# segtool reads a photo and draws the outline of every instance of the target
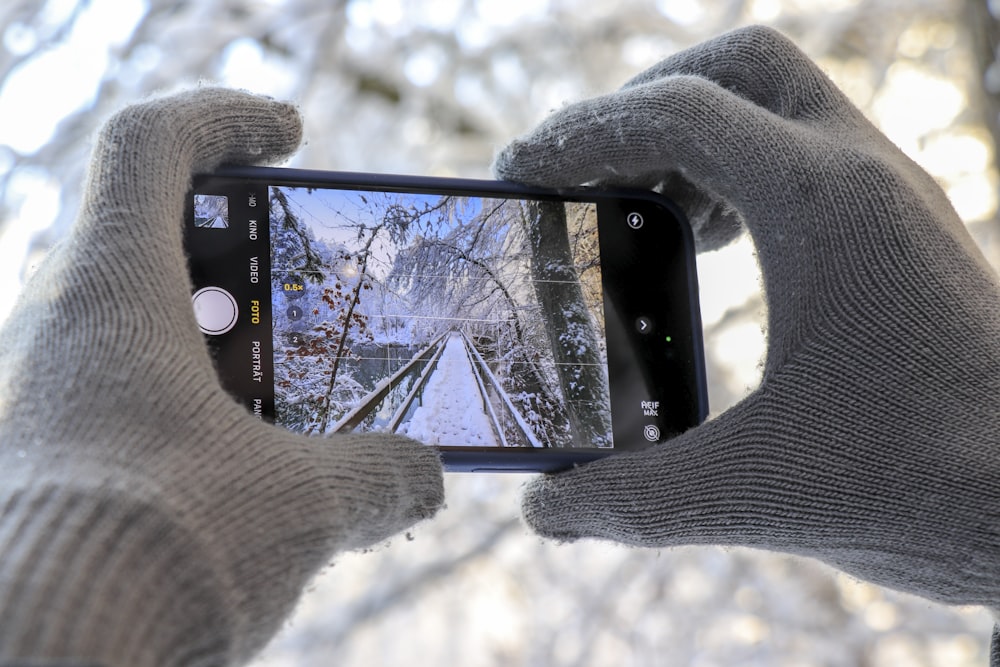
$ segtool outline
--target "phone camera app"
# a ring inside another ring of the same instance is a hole
[[[273,303],[283,304],[273,311],[275,422],[302,433],[392,431],[443,447],[611,447],[612,439],[596,207],[592,204],[434,194],[361,191],[275,186],[270,189],[269,210]],[[534,229],[561,228],[562,242],[532,243]]]

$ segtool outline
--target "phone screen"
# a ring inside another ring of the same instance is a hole
[[[550,469],[612,452],[656,444],[701,421],[705,413],[701,352],[689,234],[675,208],[653,196],[544,193],[502,184],[258,169],[199,178],[191,197],[187,238],[196,292],[192,295],[196,316],[216,359],[223,384],[257,416],[294,431],[319,435],[348,432],[392,431],[440,448],[456,469]]]

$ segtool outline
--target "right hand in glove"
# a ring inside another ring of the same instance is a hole
[[[1000,290],[997,279],[936,182],[873,127],[812,62],[775,30],[756,27],[737,31],[671,57],[612,94],[565,107],[499,153],[494,170],[501,178],[549,187],[593,183],[663,188],[687,209],[703,248],[719,247],[737,234],[740,220],[749,229],[757,249],[767,299],[768,348],[761,386],[731,410],[663,445],[635,455],[620,455],[534,482],[522,500],[525,518],[538,533],[564,540],[594,537],[650,547],[687,544],[741,545],[815,557],[865,580],[947,603],[1000,607]]]

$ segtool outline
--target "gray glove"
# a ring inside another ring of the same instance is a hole
[[[204,89],[128,108],[107,124],[97,143],[82,211],[69,239],[53,251],[25,289],[24,296],[0,334],[0,663],[61,658],[60,664],[100,663],[107,667],[234,664],[250,657],[279,627],[307,580],[338,551],[368,547],[434,513],[444,500],[441,468],[435,451],[399,437],[374,435],[308,439],[257,421],[222,391],[194,317],[182,241],[184,199],[192,174],[221,164],[278,160],[297,148],[301,133],[299,113],[288,105],[226,90]]]
[[[525,519],[540,534],[566,540],[591,536],[650,547],[686,544],[744,545],[817,558],[865,580],[943,602],[1000,608],[1000,291],[996,277],[935,181],[882,136],[806,56],[774,30],[757,27],[740,30],[671,57],[612,94],[565,107],[498,154],[494,170],[500,178],[554,187],[594,182],[664,188],[687,208],[704,247],[716,247],[735,236],[741,219],[756,243],[768,305],[768,350],[761,386],[735,408],[666,444],[638,455],[618,456],[532,483],[522,499]]]

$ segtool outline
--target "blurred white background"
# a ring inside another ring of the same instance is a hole
[[[994,62],[1000,26],[983,0],[328,0],[6,0],[0,13],[0,319],[8,312],[27,273],[72,224],[92,135],[111,111],[151,94],[212,82],[295,100],[306,115],[306,144],[292,164],[314,168],[485,177],[494,151],[565,102],[610,90],[672,52],[749,22],[774,25],[793,37],[897,144],[939,179],[993,264],[1000,265],[995,154],[1000,106],[1000,64]],[[412,664],[562,666],[637,665],[811,667],[960,667],[986,664],[990,619],[980,610],[948,608],[860,583],[814,562],[748,550],[704,548],[640,551],[594,542],[560,546],[533,538],[517,520],[520,476],[448,475],[448,508],[440,517],[375,552],[342,557],[307,591],[299,611],[254,667]],[[698,258],[713,412],[722,412],[757,383],[764,342],[756,267],[749,241]]]

